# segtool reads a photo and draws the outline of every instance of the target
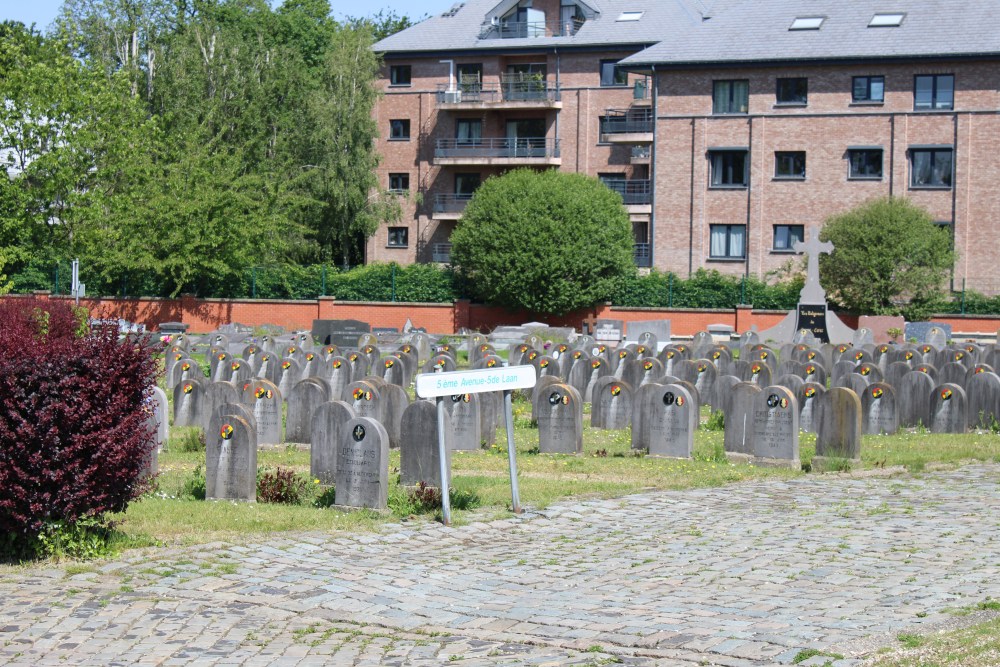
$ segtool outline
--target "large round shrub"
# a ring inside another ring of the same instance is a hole
[[[562,314],[610,299],[618,280],[635,272],[631,226],[620,196],[595,179],[580,174],[522,169],[486,180],[473,196],[452,236],[452,260],[466,284],[471,296],[484,302],[543,313]]]
[[[146,489],[151,430],[147,425],[146,403],[156,376],[156,362],[147,347],[118,341],[118,330],[86,331],[76,311],[66,302],[16,298],[7,298],[0,305],[0,544],[31,552],[31,542],[48,530],[70,526],[83,519],[98,519],[106,512],[120,511]]]

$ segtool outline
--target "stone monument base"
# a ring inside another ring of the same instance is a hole
[[[792,342],[794,336],[799,329],[799,311],[795,310],[790,312],[779,324],[766,330],[757,332],[761,341],[773,340],[782,343]],[[826,330],[831,344],[848,344],[852,343],[855,331],[842,322],[839,317],[824,306]]]
[[[725,454],[728,461],[732,464],[749,464],[754,463],[754,456],[751,454],[747,454],[727,451]]]
[[[842,472],[847,465],[852,471],[861,467],[862,463],[861,458],[855,459],[850,459],[834,457],[814,456],[811,462],[811,466],[812,472]]]
[[[755,466],[774,468],[785,468],[795,470],[801,470],[801,463],[799,459],[782,459],[759,457],[753,457],[752,462]]]

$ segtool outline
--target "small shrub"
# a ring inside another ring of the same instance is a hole
[[[321,491],[319,493],[314,499],[312,505],[317,508],[327,508],[335,505],[335,486],[329,486],[327,487],[321,487]]]
[[[181,488],[179,495],[182,497],[198,500],[204,500],[206,497],[206,480],[204,468],[200,464],[193,472],[191,476],[187,478]]]
[[[408,514],[428,513],[440,510],[442,506],[442,497],[440,488],[432,487],[421,481],[414,487],[407,490],[408,503],[412,509]],[[469,491],[461,491],[454,488],[449,488],[449,503],[452,510],[465,510],[478,507],[481,501],[478,495]]]
[[[302,501],[307,485],[307,481],[291,469],[278,467],[275,471],[264,470],[258,472],[257,492],[258,500],[265,503],[286,504],[298,504]]]
[[[182,433],[178,439],[178,451],[190,453],[206,452],[206,441],[204,431],[199,428],[193,428]]]
[[[725,427],[725,416],[722,410],[715,410],[717,411],[711,412],[704,426],[704,430],[715,431],[724,431]]]

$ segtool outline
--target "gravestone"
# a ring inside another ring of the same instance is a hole
[[[347,400],[348,396],[347,389],[353,380],[353,372],[350,363],[346,357],[335,355],[324,361],[323,371],[319,376],[329,384],[331,389],[331,400]]]
[[[365,374],[377,374],[376,368],[381,356],[381,351],[376,345],[370,344],[359,347],[359,352],[365,359],[367,363],[366,368],[367,369]]]
[[[207,432],[209,428],[209,422],[217,407],[228,404],[240,402],[240,394],[234,385],[228,382],[222,381],[217,382],[211,382],[203,386],[204,388],[204,393],[200,427]]]
[[[942,384],[950,383],[959,385],[965,389],[966,380],[970,369],[965,365],[959,361],[950,361],[940,366],[937,378],[937,383]]]
[[[237,358],[233,358],[230,364],[230,371],[229,375],[225,380],[231,383],[235,386],[240,386],[245,382],[252,380],[254,375],[251,363],[243,359]]]
[[[719,374],[716,378],[713,391],[709,396],[705,397],[715,412],[721,410],[725,412],[724,407],[729,401],[733,387],[742,381],[736,376],[725,374]]]
[[[353,350],[346,353],[346,358],[351,369],[351,376],[355,379],[361,378],[367,376],[369,371],[369,365],[368,358],[357,350]]]
[[[234,358],[228,352],[222,351],[213,355],[211,359],[210,374],[210,379],[214,382],[229,381],[232,373],[231,366]]]
[[[301,365],[302,378],[311,377],[321,377],[325,371],[325,357],[313,350],[309,350],[304,355]]]
[[[875,382],[881,382],[883,379],[882,372],[876,363],[870,362],[859,363],[854,372],[863,377],[868,384]]]
[[[644,430],[647,439],[644,445],[650,456],[657,456],[677,458],[691,458],[693,447],[693,439],[698,421],[698,406],[686,389],[675,383],[662,386],[658,386],[656,391],[644,393],[644,418],[649,424]]]
[[[512,344],[508,349],[508,360],[510,365],[520,365],[524,362],[524,357],[532,348],[527,344],[522,342]],[[431,372],[426,370],[425,366],[425,372]]]
[[[891,435],[897,433],[899,426],[899,420],[895,390],[892,385],[882,382],[876,382],[869,385],[861,396],[862,410],[862,430],[865,435],[876,435],[880,434]]]
[[[276,445],[282,442],[282,396],[276,385],[264,379],[257,379],[252,384],[252,410],[257,421],[257,442],[259,446],[270,445]]]
[[[750,362],[743,372],[741,378],[744,381],[753,383],[763,387],[769,386],[772,382],[771,374],[771,370],[765,361],[758,360]]]
[[[609,345],[613,347],[618,345],[622,341],[625,328],[625,324],[623,320],[598,319],[592,332],[595,342]]]
[[[754,396],[752,420],[754,463],[758,465],[788,467],[798,470],[802,467],[799,458],[799,409],[793,392],[787,388],[779,386],[768,386]]]
[[[359,417],[371,418],[384,426],[386,419],[386,406],[381,395],[381,389],[374,384],[371,377],[366,377],[365,379],[356,381],[350,384],[347,390],[348,396],[346,400],[351,406],[355,413]]]
[[[653,335],[660,346],[666,345],[671,342],[671,321],[669,319],[657,320],[633,321],[627,323],[626,328],[626,341],[639,343],[640,336],[644,333],[649,333]],[[654,349],[654,353],[659,350]]]
[[[407,373],[405,362],[401,359],[393,356],[388,356],[380,361],[381,376],[387,383],[403,387],[408,387],[410,383],[410,379]]]
[[[157,451],[162,451],[163,446],[169,441],[169,405],[167,395],[161,388],[154,386],[150,398],[150,405],[152,409],[151,416],[151,422],[155,424],[155,431],[154,435]]]
[[[224,416],[211,422],[206,438],[206,499],[238,500],[256,502],[257,480],[257,449],[256,434],[246,421],[236,416]]]
[[[948,383],[938,385],[932,392],[930,400],[930,429],[932,433],[965,433],[967,426],[968,418],[966,393],[959,385]]]
[[[441,475],[437,408],[434,402],[423,400],[418,400],[409,405],[404,412],[401,428],[400,467],[400,475],[399,484],[403,486],[413,486],[421,482],[436,488],[441,489]],[[445,409],[444,420],[444,430],[447,479],[450,485],[451,452],[454,448],[453,437],[453,428],[450,415]],[[450,397],[445,397],[444,401],[449,401]]]
[[[611,376],[607,376],[597,379],[592,388],[591,427],[597,429],[620,430],[627,428],[631,423],[631,416],[633,408],[633,390],[627,383]]]
[[[798,397],[798,390],[805,382],[800,375],[789,373],[779,376],[774,382],[775,385],[787,388]]]
[[[314,377],[303,379],[292,388],[287,399],[286,430],[285,441],[296,443],[307,443],[311,441],[311,431],[313,414],[320,405],[333,400],[330,387],[324,379]]]
[[[489,447],[495,444],[497,439],[496,434],[503,412],[503,393],[494,391],[478,393],[480,405],[481,439],[483,447]]]
[[[283,397],[287,397],[298,383],[303,377],[301,366],[298,360],[291,357],[287,357],[281,360],[279,378],[276,384]]]
[[[313,479],[319,479],[322,485],[333,485],[335,481],[339,443],[348,423],[356,417],[352,408],[345,401],[335,400],[319,405],[312,415],[310,430],[310,474]]]
[[[753,416],[757,398],[762,390],[761,386],[747,382],[740,382],[732,386],[728,400],[724,409],[725,420],[724,447],[727,457],[731,461],[748,461],[754,456],[755,450],[753,440],[754,431],[753,422]]]
[[[633,387],[639,387],[653,381],[665,373],[663,366],[658,359],[649,357],[629,359],[625,362],[625,367],[622,376],[623,380]]]
[[[216,406],[213,412],[212,419],[224,419],[229,416],[239,417],[244,420],[255,433],[257,432],[256,419],[248,406],[241,402],[237,403],[229,403]]]
[[[834,387],[827,391],[820,401],[816,440],[816,454],[812,462],[812,469],[818,471],[838,468],[838,460],[846,460],[857,466],[860,461],[862,434],[861,402],[858,395],[849,389]]]
[[[966,386],[966,392],[968,400],[967,419],[968,428],[991,428],[995,422],[1000,422],[1000,376],[991,371],[983,370],[982,372],[974,373],[969,376]]]
[[[539,453],[577,454],[582,452],[582,421],[583,407],[582,400],[578,392],[567,384],[558,383],[545,388],[540,398],[538,420]]]
[[[188,357],[182,357],[173,365],[169,375],[168,389],[173,389],[180,383],[190,379],[195,379],[201,381],[205,379],[204,374],[196,361]]]
[[[173,423],[175,427],[196,426],[201,427],[204,422],[204,387],[201,381],[192,378],[179,383],[174,389],[174,419]]]
[[[260,356],[260,364],[256,369],[255,376],[276,385],[280,377],[281,367],[281,360],[275,352],[269,351]]]
[[[529,397],[532,405],[531,418],[532,423],[537,424],[539,414],[541,413],[543,400],[547,394],[543,393],[545,389],[553,385],[562,383],[560,379],[554,376],[546,376],[538,379],[534,388],[530,390]]]
[[[381,510],[387,508],[389,443],[388,436],[381,424],[369,418],[358,417],[347,422],[340,436],[335,475],[335,505],[352,507],[363,507]]]
[[[919,425],[930,427],[930,401],[935,385],[933,378],[928,374],[917,371],[913,371],[903,376],[896,393],[897,397],[897,409],[900,425],[904,427],[913,427]]]
[[[819,404],[823,396],[826,392],[826,387],[816,383],[809,382],[802,385],[796,392],[796,396],[799,406],[799,427],[801,431],[809,433],[815,433],[818,423],[818,418]]]
[[[360,335],[372,331],[368,323],[355,320],[326,320],[318,319],[313,321],[311,333],[313,338],[323,345],[337,345],[343,347],[354,347]]]
[[[423,373],[450,372],[457,370],[454,359],[448,355],[440,354],[432,357],[425,363]]]
[[[445,397],[445,404],[450,415],[452,439],[452,448],[461,451],[476,451],[482,448],[482,427],[479,395],[466,393]]]
[[[902,380],[905,375],[911,371],[910,367],[906,362],[900,361],[894,361],[887,365],[884,375],[884,381],[897,389],[901,386]]]

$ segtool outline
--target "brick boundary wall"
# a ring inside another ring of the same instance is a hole
[[[79,304],[89,309],[94,318],[120,318],[145,325],[151,331],[163,322],[180,322],[188,324],[190,333],[208,333],[229,322],[237,322],[250,326],[277,324],[289,330],[310,330],[314,319],[355,319],[368,322],[374,327],[402,328],[408,319],[415,325],[434,333],[454,333],[463,328],[488,332],[501,325],[515,325],[530,321],[545,322],[551,326],[580,328],[586,322],[598,319],[614,319],[626,322],[670,318],[672,335],[689,336],[714,324],[730,325],[737,332],[747,331],[754,325],[761,331],[777,325],[789,311],[771,310],[753,310],[752,306],[741,306],[731,309],[624,308],[606,304],[561,316],[522,312],[460,300],[453,303],[347,302],[324,296],[314,300],[207,299],[184,296],[177,299],[145,298],[82,298]],[[933,317],[931,321],[951,325],[954,335],[995,336],[1000,326],[1000,315],[942,315]],[[858,317],[850,314],[837,314],[847,326],[857,327]],[[32,295],[38,298],[72,300],[67,296],[53,296],[43,291]],[[28,295],[8,295],[0,298],[21,298]]]

